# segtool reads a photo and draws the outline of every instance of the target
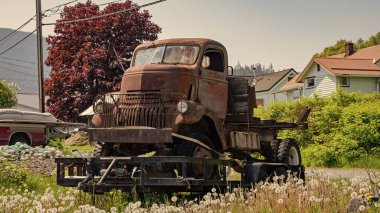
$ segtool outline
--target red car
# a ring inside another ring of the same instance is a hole
[[[53,127],[84,126],[84,124],[63,122],[59,120],[49,113],[42,113],[22,111],[17,110],[13,109],[0,109],[0,145],[12,145],[18,142],[24,143],[33,146],[47,145],[48,141],[48,137],[50,133],[51,134]]]

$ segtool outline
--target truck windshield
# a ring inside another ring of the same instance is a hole
[[[133,67],[140,66],[148,64],[162,63],[177,64],[195,64],[199,50],[199,46],[158,46],[155,47],[138,50],[136,54]]]

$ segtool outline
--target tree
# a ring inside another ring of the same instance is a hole
[[[338,41],[334,45],[324,48],[324,50],[320,53],[316,54],[316,56],[323,57],[340,54],[345,52],[345,46],[348,41],[344,39],[342,39]],[[354,44],[354,49],[358,50],[359,49],[366,48],[371,46],[378,45],[380,44],[380,32],[379,32],[376,34],[371,36],[368,40],[364,40],[361,38],[358,39]]]
[[[0,80],[0,108],[9,108],[14,107],[17,103],[17,98],[16,93],[18,89],[17,84],[16,86],[13,82],[9,84],[4,81]]]
[[[67,121],[82,121],[78,114],[90,106],[97,95],[119,90],[123,70],[118,65],[113,49],[122,57],[121,62],[125,68],[129,66],[129,61],[136,46],[145,41],[157,40],[157,34],[161,32],[161,28],[151,21],[151,16],[147,10],[141,11],[137,9],[127,12],[98,19],[68,24],[61,24],[58,22],[81,19],[110,13],[138,6],[130,0],[120,3],[116,3],[110,4],[102,10],[95,4],[89,0],[85,3],[79,3],[73,6],[69,6],[65,7],[54,29],[55,34],[47,38],[49,54],[45,63],[52,68],[49,79],[45,82],[45,89],[46,95],[50,97],[47,101],[47,110],[60,119]]]

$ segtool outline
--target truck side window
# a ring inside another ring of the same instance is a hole
[[[205,54],[205,57],[203,58],[208,58],[209,63],[208,61],[209,67],[208,65],[207,69],[219,72],[224,72],[224,61],[223,54],[221,51],[214,49],[208,49]]]

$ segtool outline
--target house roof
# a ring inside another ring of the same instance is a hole
[[[271,90],[275,85],[279,82],[289,73],[293,71],[295,72],[293,68],[281,71],[272,73],[262,76],[258,77],[256,80],[255,88],[256,92],[263,92]]]
[[[380,45],[376,45],[374,46],[373,46],[357,50],[356,52],[346,57],[345,58],[345,53],[338,54],[336,55],[326,57],[328,58],[339,58],[358,59],[378,59],[376,60],[380,59]]]
[[[286,91],[293,90],[304,87],[302,83],[297,83],[297,81],[300,76],[300,74],[299,74],[296,76],[284,85],[281,87],[279,91],[283,92]]]
[[[325,68],[329,72],[334,75],[348,75],[369,76],[380,76],[380,66],[377,65],[373,63],[373,59],[359,59],[339,58],[314,58],[315,63],[316,62]]]
[[[331,74],[337,76],[343,75],[364,76],[369,76],[376,77],[380,76],[380,66],[374,63],[380,59],[380,45],[376,45],[371,47],[360,49],[354,53],[348,56],[345,56],[345,53],[340,54],[326,57],[313,57],[305,68],[301,73],[299,78],[298,78],[297,82],[302,82],[302,78],[306,73],[306,72],[313,63],[318,63],[323,67]]]

